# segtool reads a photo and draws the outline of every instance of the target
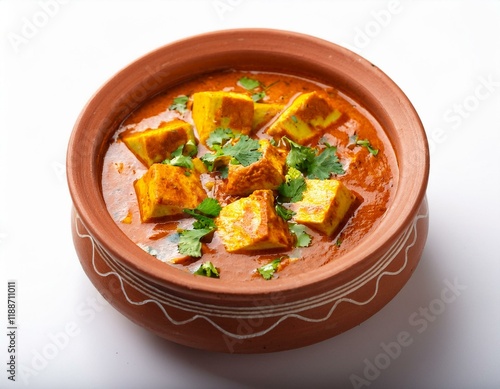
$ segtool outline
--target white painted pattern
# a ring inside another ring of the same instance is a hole
[[[385,276],[394,276],[400,274],[406,267],[408,263],[408,252],[415,245],[417,238],[417,221],[428,218],[428,211],[426,206],[426,212],[416,216],[411,224],[401,235],[391,247],[372,267],[355,279],[337,288],[319,295],[297,301],[269,306],[237,307],[228,307],[201,303],[171,295],[147,283],[108,255],[90,234],[80,232],[81,221],[78,215],[75,216],[75,222],[76,232],[79,237],[89,239],[92,245],[92,265],[95,272],[102,277],[115,276],[119,281],[124,296],[131,305],[139,306],[151,303],[157,305],[167,319],[174,325],[184,325],[198,319],[205,320],[225,335],[241,340],[258,337],[267,333],[284,321],[290,318],[294,318],[307,322],[320,322],[328,320],[332,315],[339,304],[344,302],[359,306],[369,304],[376,296],[379,290],[380,280]],[[276,321],[271,325],[263,330],[245,334],[238,334],[223,328],[211,318],[232,317],[235,321],[276,317]],[[347,297],[376,278],[374,292],[366,300],[358,301]],[[332,303],[326,315],[319,318],[306,317],[303,312]],[[167,310],[168,306],[194,314],[190,318],[183,320],[177,320],[170,315]],[[141,301],[133,301],[125,290],[124,283],[149,297]],[[391,272],[385,270],[404,248],[405,259],[399,269]],[[96,251],[112,271],[101,273],[96,266]],[[412,234],[414,238],[408,243]]]

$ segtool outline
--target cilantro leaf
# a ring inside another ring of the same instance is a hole
[[[238,82],[243,88],[247,90],[251,90],[256,88],[260,86],[260,82],[257,80],[250,78],[247,77],[243,77],[239,79]]]
[[[278,267],[282,259],[281,257],[276,259],[275,259],[269,263],[257,268],[257,270],[262,277],[267,280],[270,280],[274,274],[278,269]]]
[[[196,229],[201,229],[206,228],[213,229],[216,227],[213,219],[207,216],[203,215],[199,213],[194,210],[188,209],[184,209],[183,212],[195,218],[196,220],[193,224],[193,228]]]
[[[179,233],[178,251],[182,254],[194,257],[201,257],[201,247],[202,249],[201,239],[213,231],[213,229],[209,228],[203,228],[201,229],[184,230]]]
[[[173,158],[169,161],[168,162],[170,165],[184,167],[190,169],[194,169],[194,165],[191,157],[182,155],[180,155]]]
[[[196,155],[198,151],[198,148],[196,144],[193,140],[188,140],[185,145],[184,148],[188,156],[192,156],[191,157]]]
[[[302,177],[302,173],[297,169],[292,167],[289,167],[286,174],[285,178],[288,180],[295,179]]]
[[[258,141],[249,137],[246,135],[241,135],[235,144],[230,143],[226,144],[222,147],[223,154],[233,157],[237,161],[244,166],[248,166],[253,163],[259,160],[262,156],[262,152],[257,150],[261,147]]]
[[[183,150],[189,144],[189,140],[188,143],[181,145],[175,150],[170,154],[171,159],[166,159],[161,163],[168,164],[175,166],[184,167],[190,169],[194,169],[194,165],[191,156],[186,156],[182,154]],[[196,145],[191,142],[188,148],[192,148],[193,144],[196,149]]]
[[[218,169],[221,178],[226,179],[228,178],[229,167],[228,165],[224,165]]]
[[[242,135],[234,139],[236,143],[230,142],[226,142],[222,147],[218,144],[214,142],[212,147],[213,147],[214,152],[204,154],[201,159],[205,164],[210,172],[214,170],[214,169],[221,170],[223,178],[227,177],[227,166],[230,163],[247,166],[259,160],[262,156],[262,152],[258,150],[260,147],[258,140],[254,140],[246,135]],[[217,165],[224,165],[226,168],[217,169]]]
[[[296,235],[297,240],[296,243],[296,247],[308,247],[310,244],[312,239],[310,235],[305,232],[305,226],[300,224],[290,223],[288,224],[289,228],[292,233]]]
[[[168,108],[171,110],[176,110],[182,113],[187,110],[187,103],[189,99],[189,97],[185,95],[181,95],[173,99],[173,104]]]
[[[375,156],[377,155],[379,150],[372,147],[369,141],[370,140],[364,139],[366,140],[358,140],[357,139],[356,144],[367,148],[370,153]]]
[[[182,155],[183,150],[184,146],[185,145],[180,145],[177,149],[172,152],[171,152],[170,156],[172,157],[176,157]]]
[[[338,157],[336,154],[336,147],[330,146],[327,145],[326,149],[317,156],[308,167],[307,172],[308,177],[313,179],[315,178],[322,179],[326,179],[330,178],[331,173],[336,174],[344,174],[345,172],[342,165],[339,161]]]
[[[223,145],[225,143],[229,140],[234,138],[236,136],[230,128],[224,128],[220,127],[211,132],[206,142],[208,146],[212,148],[215,144],[219,145]]]
[[[311,164],[315,157],[315,150],[311,148],[306,146],[302,146],[286,138],[290,146],[290,151],[287,156],[286,160],[286,164],[290,167],[292,167],[304,172],[307,170],[307,166]]]
[[[220,204],[216,199],[206,198],[194,209],[184,209],[183,212],[195,218],[196,220],[193,224],[193,229],[189,230],[184,230],[179,233],[178,249],[181,254],[197,257],[201,257],[201,239],[212,232],[217,228],[213,218],[219,215],[221,208]]]
[[[282,205],[280,204],[276,204],[275,209],[278,215],[284,219],[286,221],[290,220],[293,216],[295,213],[295,212],[291,210],[286,208]]]
[[[302,200],[303,196],[303,193],[306,189],[306,183],[304,178],[301,174],[298,178],[291,178],[287,177],[287,180],[281,184],[278,188],[278,192],[280,196],[280,200],[284,200],[281,202],[296,202]]]
[[[221,172],[225,169],[230,162],[231,162],[232,158],[223,154],[223,152],[220,148],[214,153],[206,153],[200,158],[210,172],[215,170]]]
[[[209,261],[208,261],[204,263],[200,265],[200,266],[193,274],[209,277],[214,278],[219,278],[219,272],[217,268]]]
[[[214,220],[210,218],[203,215],[192,215],[194,216],[196,220],[193,224],[193,228],[196,229],[202,229],[206,228],[214,230],[216,229],[216,226]]]
[[[212,217],[217,217],[219,214],[222,208],[220,204],[217,199],[207,197],[195,208],[197,211],[205,215]]]
[[[265,91],[261,91],[261,92],[254,93],[251,97],[254,102],[257,102],[265,98],[266,97],[266,93]]]
[[[335,174],[344,174],[345,172],[336,154],[337,148],[326,144],[326,148],[321,152],[320,152],[313,148],[307,146],[303,146],[296,143],[285,137],[284,139],[291,147],[286,159],[286,163],[289,167],[294,168],[305,174],[309,178],[328,179],[332,173]]]
[[[214,167],[215,167],[215,163],[218,158],[223,155],[220,147],[216,147],[215,149],[216,153],[206,153],[202,156],[200,158],[202,161],[207,167],[209,171],[213,171]]]
[[[205,229],[203,228],[215,229],[216,227],[215,223],[213,219],[218,216],[222,208],[218,201],[213,198],[206,198],[194,209],[184,209],[183,212],[195,218],[196,220],[193,224],[193,228],[198,229]]]
[[[351,146],[351,148],[355,145],[360,145],[358,146],[366,147],[369,152],[373,155],[376,156],[380,150],[373,148],[368,139],[360,140],[359,141],[358,136],[359,135],[355,134],[349,137],[349,142],[348,147]]]

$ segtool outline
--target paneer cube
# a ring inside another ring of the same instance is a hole
[[[231,92],[215,91],[213,92],[198,92],[193,94],[193,104],[192,115],[201,143],[205,144],[211,132],[220,127],[225,128],[229,128],[235,132],[247,135],[251,132],[254,112],[254,104],[252,99],[247,95]]]
[[[139,179],[134,182],[134,186],[136,193],[142,222],[153,222],[158,220],[167,216],[182,215],[184,208],[194,208],[205,199],[207,195],[202,186],[199,175],[195,172],[191,171],[186,175],[187,168],[165,164],[153,164],[145,174]]]
[[[232,195],[246,196],[258,189],[277,189],[280,184],[284,182],[285,178],[284,174],[285,170],[286,152],[275,147],[267,140],[259,140],[260,148],[258,150],[262,152],[262,157],[257,161],[247,166],[229,164],[228,175],[225,190],[226,193]]]
[[[227,251],[232,253],[264,250],[273,249],[288,249],[292,247],[294,243],[294,237],[291,233],[286,221],[277,214],[275,210],[273,191],[269,190],[257,190],[247,197],[242,198],[222,208],[218,218],[216,219],[217,231]]]
[[[303,199],[291,205],[290,207],[295,213],[294,219],[297,223],[302,224],[325,234],[328,236],[332,236],[344,219],[356,199],[355,195],[341,182],[337,180],[326,180],[306,179],[306,183],[307,187],[303,194]]]
[[[195,140],[192,126],[188,123],[181,120],[173,120],[156,129],[150,129],[140,132],[123,135],[121,138],[126,145],[145,166],[149,167],[154,163],[158,163],[170,157],[170,154],[180,146],[190,141],[194,146]]]
[[[272,104],[258,103],[254,103],[254,111],[252,127],[253,131],[255,131],[261,128],[277,115],[277,114],[283,110],[284,105],[280,104]]]
[[[316,92],[305,93],[298,96],[292,103],[279,117],[279,118],[270,125],[266,132],[275,138],[285,136],[297,143],[304,145],[319,137],[324,133],[325,129],[340,118],[341,112],[334,108],[325,93]]]

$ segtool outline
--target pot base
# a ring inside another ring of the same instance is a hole
[[[258,300],[250,296],[247,301],[238,300],[239,306],[219,300],[210,301],[193,301],[142,278],[116,260],[90,235],[74,210],[72,214],[72,230],[75,247],[83,269],[96,288],[111,305],[135,323],[168,340],[194,348],[229,353],[258,353],[282,351],[302,347],[328,339],[350,329],[364,321],[380,310],[398,293],[408,280],[419,262],[428,233],[428,207],[425,197],[416,217],[390,248],[367,269],[360,273],[352,272],[352,277],[337,285],[331,290],[317,294],[311,288],[311,295],[306,299],[291,301],[279,294]]]

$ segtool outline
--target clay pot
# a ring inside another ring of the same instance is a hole
[[[75,247],[84,270],[95,286],[112,305],[131,320],[166,339],[195,348],[224,352],[245,353],[269,352],[301,347],[332,337],[357,325],[378,311],[393,298],[409,279],[421,256],[428,230],[428,211],[425,196],[429,167],[429,154],[424,129],[414,108],[402,91],[378,68],[356,54],[324,40],[291,32],[261,29],[242,29],[208,33],[169,44],[142,57],[115,75],[91,99],[76,122],[69,144],[67,159],[67,176],[74,207],[72,226]],[[369,110],[384,128],[394,148],[399,166],[399,182],[393,201],[380,225],[355,248],[316,272],[251,285],[193,276],[168,266],[149,255],[127,238],[108,214],[101,191],[102,166],[109,139],[127,115],[153,95],[202,73],[230,68],[278,71],[319,79],[337,88]]]

